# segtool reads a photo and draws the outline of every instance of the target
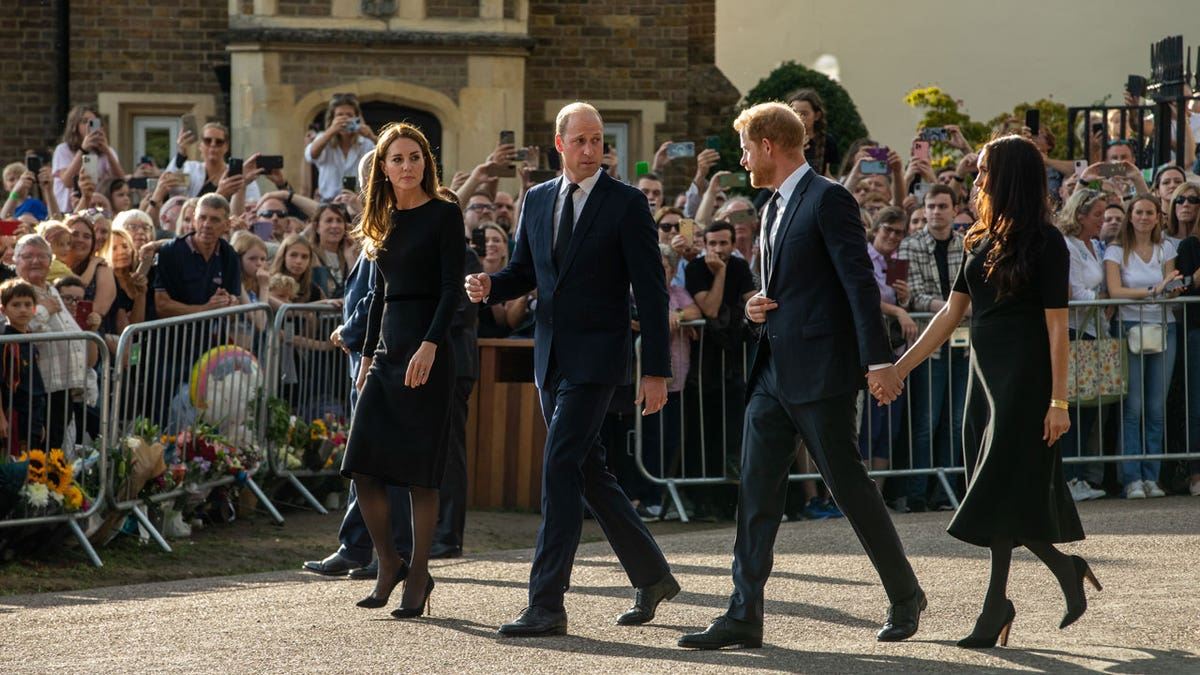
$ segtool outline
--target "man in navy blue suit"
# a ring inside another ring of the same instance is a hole
[[[844,187],[817,174],[805,161],[806,130],[797,113],[782,103],[763,103],[744,110],[734,123],[743,150],[742,161],[755,187],[775,190],[764,212],[760,266],[763,291],[746,301],[746,318],[764,326],[749,373],[733,570],[734,591],[727,612],[702,632],[681,636],[679,645],[686,648],[757,647],[762,645],[765,586],[773,564],[773,548],[786,500],[788,472],[797,455],[797,440],[803,440],[837,503],[849,521],[881,579],[891,605],[886,623],[876,636],[879,641],[899,641],[914,635],[926,600],[879,493],[861,461],[857,445],[856,399],[865,385],[884,404],[893,401],[903,387],[892,361],[858,206]]]
[[[656,413],[666,402],[666,379],[670,373],[667,293],[655,227],[644,194],[608,176],[599,164],[603,153],[603,124],[597,109],[585,103],[571,103],[557,113],[555,147],[562,154],[563,176],[530,189],[521,212],[517,241],[509,265],[498,273],[468,275],[465,286],[472,302],[502,302],[537,289],[539,302],[535,312],[535,376],[548,433],[544,450],[542,517],[530,578],[529,605],[514,622],[499,627],[502,636],[564,635],[568,622],[563,602],[580,536],[585,503],[600,524],[637,593],[635,605],[616,620],[623,626],[651,621],[658,605],[680,591],[660,550],[606,465],[605,450],[598,435],[615,387],[629,382],[632,349],[630,285],[637,303],[642,337],[642,375],[637,403],[644,403],[643,415]]]

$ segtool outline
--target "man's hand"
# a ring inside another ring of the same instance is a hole
[[[661,410],[667,401],[666,377],[644,375],[641,379],[638,396],[634,405],[644,404],[642,415],[645,416],[653,414]]]
[[[697,166],[693,181],[700,190],[706,189],[705,181],[710,170],[719,161],[720,157],[719,152],[710,148],[707,148],[699,153],[696,158]]]
[[[903,383],[894,365],[890,365],[887,367],[869,371],[867,377],[869,391],[879,402],[880,407],[892,403],[899,395],[903,387]]]
[[[652,168],[654,172],[661,173],[670,161],[670,159],[667,154],[667,149],[673,142],[668,140],[662,143],[656,152],[653,160],[653,164]]]
[[[726,264],[719,255],[710,252],[703,258],[711,273],[715,276],[724,271],[726,267]]]
[[[754,323],[761,324],[765,322],[767,317],[766,313],[773,310],[778,307],[777,302],[760,294],[751,297],[747,302],[745,312],[748,319]]]
[[[489,275],[485,273],[467,275],[464,286],[469,300],[474,303],[480,303],[491,294],[491,280]]]

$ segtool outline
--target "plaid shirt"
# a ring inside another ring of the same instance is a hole
[[[936,300],[948,300],[942,293],[935,255],[935,240],[927,229],[923,229],[901,241],[897,255],[899,259],[910,261],[908,280],[910,294],[908,307],[911,311],[922,312],[930,312],[934,311],[931,305]],[[964,255],[964,239],[962,233],[952,232],[947,256],[950,286],[953,287],[956,275],[962,264]]]

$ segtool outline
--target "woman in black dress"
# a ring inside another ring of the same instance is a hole
[[[1064,476],[1057,442],[1070,425],[1067,404],[1069,255],[1062,235],[1050,224],[1044,166],[1040,153],[1030,141],[1018,136],[1005,136],[989,142],[980,153],[976,203],[979,220],[968,232],[965,242],[967,252],[947,305],[940,310],[921,337],[896,365],[903,378],[945,341],[972,307],[970,376],[963,431],[968,490],[948,530],[953,537],[991,549],[991,576],[982,611],[971,635],[957,643],[963,647],[992,647],[999,638],[1004,645],[1016,611],[1006,594],[1012,548],[1024,545],[1052,571],[1062,588],[1068,608],[1059,628],[1072,624],[1086,611],[1085,577],[1100,589],[1085,560],[1059,552],[1052,544],[1083,539],[1084,534]]]
[[[439,505],[438,489],[444,472],[455,371],[452,349],[445,348],[450,323],[459,304],[464,276],[464,224],[459,208],[438,196],[439,183],[430,145],[419,129],[404,123],[387,126],[379,136],[365,193],[365,209],[354,234],[361,239],[367,256],[376,262],[374,289],[358,382],[359,396],[342,465],[342,475],[355,479],[360,509],[375,546],[379,564],[375,590],[358,605],[382,608],[396,585],[407,577],[400,606],[392,614],[400,618],[422,615],[434,585],[427,566]],[[406,565],[393,546],[386,485],[408,486],[412,498],[413,559]]]

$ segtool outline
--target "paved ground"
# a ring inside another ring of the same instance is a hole
[[[1081,512],[1089,539],[1066,548],[1088,558],[1104,586],[1104,592],[1089,591],[1091,606],[1084,618],[1064,632],[1057,629],[1064,603],[1052,576],[1025,551],[1015,554],[1010,594],[1018,610],[1009,648],[984,651],[959,650],[952,643],[971,629],[988,575],[985,552],[945,536],[948,513],[897,516],[896,523],[931,602],[918,635],[904,644],[879,644],[872,638],[887,608],[879,582],[844,520],[784,524],[768,593],[765,647],[756,651],[688,652],[673,647],[678,634],[702,627],[723,610],[731,585],[729,573],[732,528],[669,536],[660,541],[685,591],[662,608],[654,626],[616,627],[612,619],[630,604],[633,594],[606,544],[582,546],[567,603],[571,635],[550,639],[504,640],[494,630],[523,608],[531,552],[524,550],[437,563],[432,619],[393,621],[385,610],[359,610],[352,603],[370,591],[370,583],[324,579],[298,571],[0,598],[0,672],[309,672],[504,673],[783,672],[986,672],[1005,671],[1151,673],[1200,671],[1200,499],[1178,497],[1135,503],[1111,500],[1083,504]]]

